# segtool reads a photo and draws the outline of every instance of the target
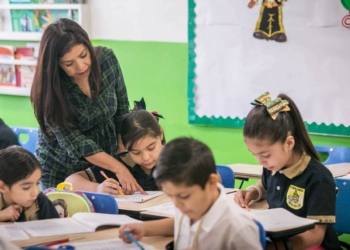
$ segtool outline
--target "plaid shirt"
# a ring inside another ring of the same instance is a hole
[[[68,94],[68,98],[74,108],[82,129],[81,130],[71,131],[59,127],[55,128],[48,126],[50,131],[49,134],[54,140],[49,142],[39,130],[39,133],[36,154],[43,168],[42,177],[43,184],[47,187],[54,187],[68,176],[76,172],[84,170],[92,165],[83,158],[101,152],[106,152],[107,154],[114,155],[117,147],[117,135],[119,132],[121,121],[125,114],[128,113],[129,107],[127,93],[121,69],[116,57],[111,49],[103,48],[100,53],[98,58],[101,70],[101,90],[99,94],[91,99],[81,92],[77,84],[71,82],[67,82]]]

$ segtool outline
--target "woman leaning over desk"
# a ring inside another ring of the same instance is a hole
[[[49,25],[44,32],[41,40],[38,61],[30,98],[40,127],[36,152],[38,158],[43,167],[42,184],[46,187],[54,187],[68,176],[76,172],[81,171],[93,165],[112,171],[116,174],[124,190],[128,194],[138,190],[143,191],[131,174],[129,170],[112,156],[123,149],[119,134],[120,124],[123,117],[128,111],[129,103],[122,73],[117,59],[112,50],[104,47],[93,47],[86,32],[74,21],[63,18]]]

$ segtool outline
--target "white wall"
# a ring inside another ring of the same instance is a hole
[[[152,41],[175,42],[187,42],[188,0],[87,0],[86,2],[90,7],[90,35],[92,39],[126,40],[133,41]]]

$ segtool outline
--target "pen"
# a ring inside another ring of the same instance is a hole
[[[141,250],[144,250],[143,246],[129,233],[131,232],[125,231],[124,232],[130,240],[136,244]]]
[[[244,206],[249,213],[250,211],[250,209],[247,204],[244,204]]]
[[[44,244],[40,245],[43,247],[48,247],[59,244],[69,242],[69,238],[66,238],[62,239],[54,241]]]
[[[125,199],[126,198],[125,194],[121,191],[123,190],[118,189],[117,190],[121,196],[122,195]],[[105,172],[101,170],[100,172],[102,176],[104,176],[107,181],[108,177],[105,173],[103,173]]]

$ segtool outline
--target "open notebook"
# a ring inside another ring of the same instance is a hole
[[[295,215],[287,210],[283,208],[276,208],[272,209],[260,210],[255,210],[251,209],[249,213],[252,217],[258,221],[263,225],[264,229],[268,233],[290,231],[296,230],[304,228],[313,228],[314,224],[318,222],[318,220],[309,219],[300,217]]]
[[[120,195],[116,195],[114,196],[117,202],[119,203],[123,202],[132,203],[141,203],[159,196],[165,193],[161,191],[147,191],[148,195],[142,195],[141,193],[137,192],[131,195],[126,195],[126,198]]]
[[[70,243],[69,245],[73,245],[75,250],[94,250],[98,249],[109,250],[117,250],[115,249],[122,250],[140,250],[140,249],[136,244],[132,243],[128,244],[129,243],[125,243],[120,239],[111,239],[107,240],[103,240],[93,241],[78,243]],[[139,242],[145,250],[155,250],[155,248],[151,246],[145,244],[141,242]]]
[[[131,223],[135,223],[142,222],[125,215],[104,214],[100,213],[76,213],[70,218],[63,218],[43,220],[32,221],[26,222],[15,222],[15,226],[23,230],[29,234],[34,237],[53,236],[58,235],[79,233],[92,232],[96,231],[97,228],[103,226],[119,226],[123,224]]]

